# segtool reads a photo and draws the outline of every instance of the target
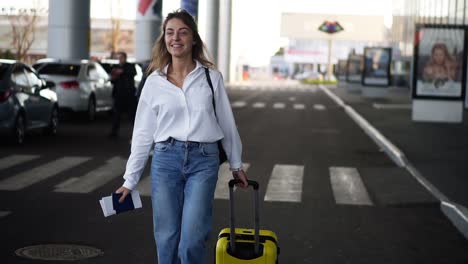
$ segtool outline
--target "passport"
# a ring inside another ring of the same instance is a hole
[[[142,205],[140,195],[137,190],[133,190],[130,194],[126,196],[125,200],[121,203],[118,201],[122,195],[122,194],[113,193],[109,196],[104,197],[100,200],[99,200],[104,216],[107,217],[112,215],[119,214],[124,212],[131,211],[138,208],[142,208]]]

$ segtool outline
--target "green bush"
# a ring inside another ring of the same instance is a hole
[[[308,84],[317,85],[321,84],[324,85],[328,85],[337,84],[337,81],[327,80],[304,80],[300,82],[303,82],[301,83]]]

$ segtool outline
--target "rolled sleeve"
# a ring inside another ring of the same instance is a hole
[[[241,141],[230,104],[228,96],[226,92],[223,79],[221,73],[215,82],[215,96],[216,112],[219,125],[224,135],[223,139],[221,141],[223,147],[226,152],[229,163],[231,169],[237,169],[242,167],[242,145]]]

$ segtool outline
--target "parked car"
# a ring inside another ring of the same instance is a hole
[[[323,80],[323,76],[321,73],[314,71],[304,71],[306,72],[296,73],[298,74],[294,75],[294,79],[299,80],[317,80],[321,81]]]
[[[99,62],[110,77],[110,75],[114,66],[119,64],[119,60],[113,59],[103,59],[99,61]],[[137,63],[131,62],[127,62],[134,65],[135,66],[136,74],[134,78],[135,84],[135,88],[138,88],[143,76],[143,74],[142,67]]]
[[[42,129],[50,135],[56,135],[58,126],[58,111],[59,111],[56,92],[52,90],[55,84],[42,80],[33,68],[25,64],[18,61],[0,59],[0,131],[11,135],[17,144],[23,144],[26,132],[35,129]]]
[[[55,83],[57,92],[59,105],[62,110],[69,111],[86,113],[88,120],[93,121],[96,116],[96,112],[103,111],[108,111],[112,109],[113,100],[112,97],[112,86],[108,75],[99,63],[89,60],[68,60],[46,59],[40,59],[33,66],[38,72],[41,77],[47,80]]]

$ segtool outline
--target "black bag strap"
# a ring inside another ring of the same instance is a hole
[[[205,67],[204,69],[205,69],[206,78],[210,87],[212,94],[212,103],[214,110],[215,117],[217,118],[216,111],[215,101],[214,96],[215,98],[214,91],[212,83],[209,72],[209,68]]]

